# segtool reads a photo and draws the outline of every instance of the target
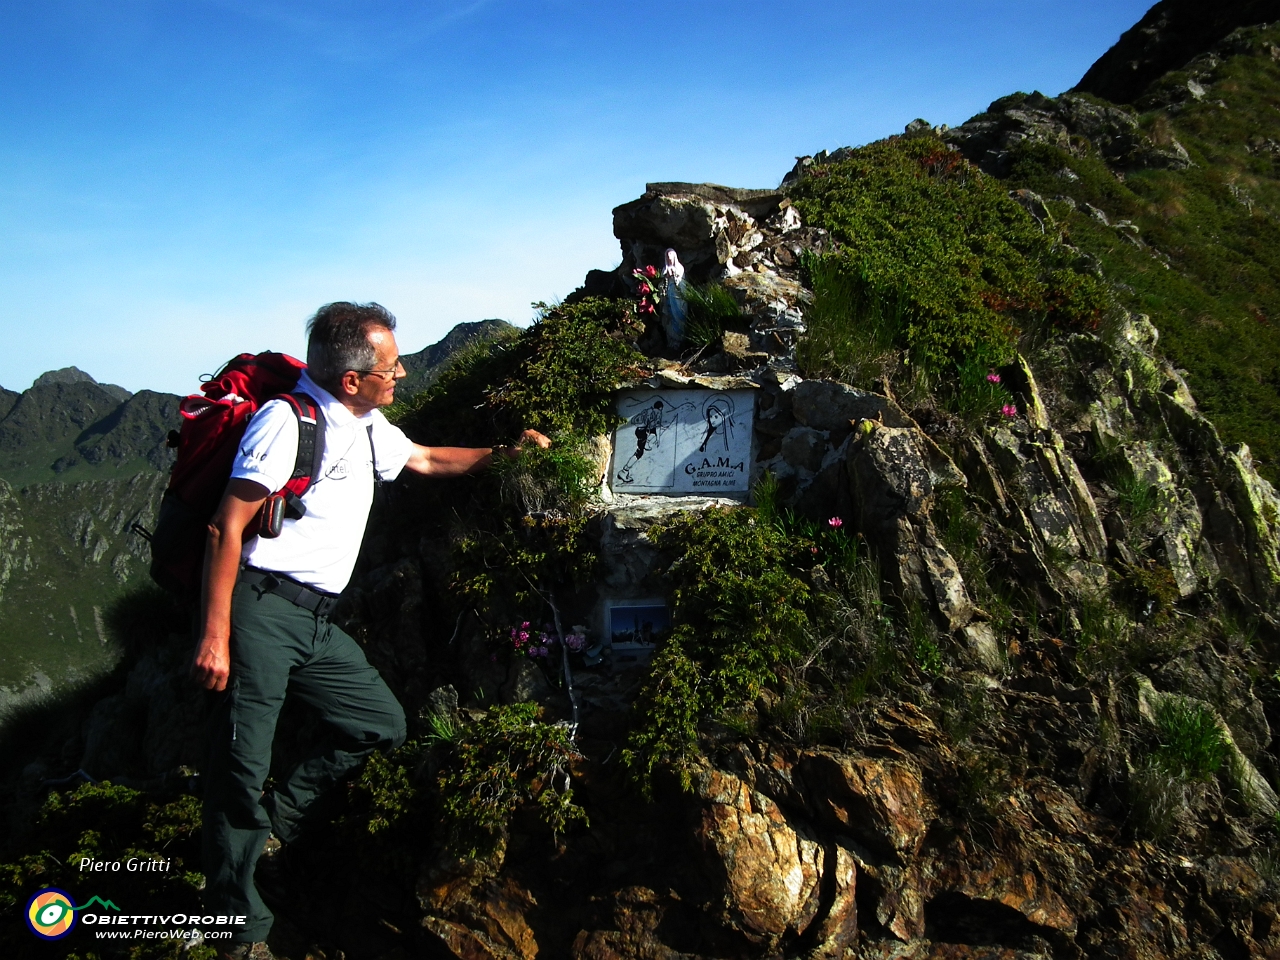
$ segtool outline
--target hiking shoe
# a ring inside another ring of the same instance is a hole
[[[283,846],[282,842],[274,833],[270,833],[260,853],[260,858],[265,859],[269,859],[277,855],[282,850]]]

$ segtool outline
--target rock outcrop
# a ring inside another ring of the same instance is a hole
[[[1094,63],[1074,89],[1120,104],[1134,103],[1148,86],[1168,72],[1180,69],[1194,57],[1238,28],[1280,20],[1280,6],[1272,0],[1230,0],[1220,3],[1206,4],[1191,0],[1163,0],[1152,7],[1137,24],[1124,33],[1116,44]]]

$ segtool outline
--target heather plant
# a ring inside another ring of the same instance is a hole
[[[801,654],[809,636],[811,588],[799,575],[809,552],[806,544],[788,536],[776,524],[761,522],[754,509],[745,508],[681,515],[666,521],[649,535],[660,548],[676,557],[666,572],[671,586],[673,629],[655,655],[652,669],[637,702],[639,719],[623,758],[646,782],[656,767],[666,763],[683,770],[695,751],[699,724],[752,700],[786,662]]]
[[[466,726],[451,745],[449,755],[443,760],[439,783],[440,805],[448,846],[460,856],[475,857],[488,853],[498,843],[513,812],[524,803],[533,806],[553,833],[563,833],[573,822],[587,823],[586,814],[574,800],[569,768],[578,756],[568,726],[541,721],[536,703],[521,703],[491,709],[484,717]]]
[[[976,361],[992,366],[1008,361],[1021,330],[1045,324],[1064,329],[1095,328],[1112,301],[1095,277],[1077,272],[1072,256],[1008,197],[1005,185],[983,174],[935,137],[895,138],[858,149],[846,160],[815,166],[790,192],[806,224],[828,230],[836,247],[811,261],[810,270],[831,293],[832,304],[815,305],[809,325],[811,344],[801,353],[804,367],[810,376],[828,375],[871,358],[887,344],[900,353],[904,363],[942,377],[956,365]],[[869,333],[851,329],[869,318]],[[849,349],[866,351],[863,356],[848,356]],[[828,271],[844,275],[838,281]]]

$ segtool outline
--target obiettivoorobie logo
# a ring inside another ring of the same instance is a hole
[[[76,924],[76,912],[97,903],[108,909],[119,910],[112,901],[104,901],[95,896],[78,908],[67,893],[55,888],[47,888],[36,893],[28,902],[26,916],[29,927],[38,937],[48,940],[57,940],[69,934]]]
[[[247,917],[177,913],[169,914],[124,914],[115,903],[95,895],[78,907],[69,894],[57,888],[44,888],[33,895],[27,904],[26,919],[31,932],[42,940],[58,940],[68,935],[79,921],[88,926],[102,928],[95,934],[98,939],[161,939],[202,941],[232,938],[234,931],[230,928],[246,926]],[[78,916],[84,910],[83,919]],[[98,911],[91,910],[96,904]]]

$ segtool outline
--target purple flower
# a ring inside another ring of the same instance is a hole
[[[585,648],[586,644],[586,639],[583,634],[572,633],[565,637],[565,644],[568,649],[575,652],[579,652]]]
[[[834,529],[838,529],[843,526],[843,522],[842,518],[837,516],[829,518],[828,522],[829,526]]]

